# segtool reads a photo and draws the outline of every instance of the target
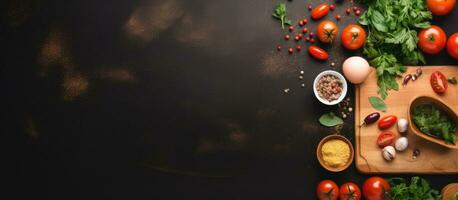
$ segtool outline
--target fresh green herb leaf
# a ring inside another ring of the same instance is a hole
[[[447,81],[451,84],[456,85],[458,82],[456,78],[457,77],[450,77],[452,78],[448,78]]]
[[[410,183],[410,184],[403,178],[394,177],[394,178],[387,179],[391,186],[391,200],[403,200],[407,199],[424,200],[438,200],[442,199],[441,195],[440,195],[439,191],[432,189],[429,184],[426,180],[419,177],[412,177]]]
[[[285,3],[280,3],[275,7],[274,12],[272,16],[277,19],[280,20],[282,27],[282,29],[285,29],[285,24],[287,25],[291,25],[291,20],[287,18],[286,14],[286,7]]]
[[[425,64],[425,60],[422,53],[417,48],[417,30],[429,27],[432,19],[432,14],[427,8],[424,0],[399,0],[395,1],[385,0],[365,0],[364,2],[367,6],[367,10],[359,19],[360,24],[367,26],[369,33],[364,46],[363,54],[370,59],[370,64],[377,69],[379,93],[383,100],[386,98],[389,90],[398,90],[399,87],[395,77],[402,75],[406,69],[404,65],[409,64],[414,65]]]
[[[342,124],[344,123],[342,119],[338,116],[336,116],[333,112],[329,112],[331,113],[324,114],[319,118],[319,122],[324,126],[331,127]]]
[[[377,110],[385,112],[387,108],[385,103],[381,98],[374,96],[370,97],[369,96],[369,101],[373,108]]]
[[[444,139],[445,142],[449,144],[456,144],[456,135],[454,134],[456,130],[456,126],[454,122],[442,111],[438,109],[435,105],[421,105],[413,108],[413,117],[415,125],[423,132],[429,135]]]

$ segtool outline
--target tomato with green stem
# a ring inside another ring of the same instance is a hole
[[[447,51],[450,56],[456,59],[458,59],[458,33],[455,33],[451,36],[450,36],[447,42]]]
[[[367,179],[364,183],[362,189],[364,198],[367,200],[387,200],[391,199],[391,187],[389,183],[384,179],[380,177],[375,177],[375,176]]]
[[[317,28],[317,36],[320,41],[324,43],[330,43],[335,40],[336,37],[339,31],[337,26],[334,22],[327,20],[325,20],[320,23]]]
[[[438,53],[445,47],[447,38],[445,33],[441,27],[435,25],[431,25],[431,26],[432,27],[421,30],[418,35],[418,43],[421,50],[426,53],[431,54],[436,54]]]
[[[330,180],[322,180],[318,185],[316,189],[316,194],[319,200],[337,200],[339,196],[339,189],[337,185],[334,181]]]
[[[449,14],[453,9],[455,6],[456,0],[427,0],[427,4],[428,8],[434,15],[441,16]]]
[[[363,45],[366,39],[366,33],[364,29],[360,26],[355,24],[353,24],[345,27],[341,35],[341,42],[343,46],[347,49],[351,50],[355,50],[361,48]]]
[[[340,188],[340,192],[339,190],[340,196],[340,200],[360,200],[361,198],[361,192],[359,187],[355,183],[349,182],[348,183],[344,183]]]

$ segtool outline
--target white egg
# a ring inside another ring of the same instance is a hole
[[[352,56],[354,57],[350,57],[345,60],[342,66],[343,72],[348,81],[349,81],[354,84],[359,84],[365,81],[368,76],[370,72],[370,66],[368,62],[363,58],[358,56]]]

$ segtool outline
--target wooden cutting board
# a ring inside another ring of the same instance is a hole
[[[366,116],[371,113],[377,111],[369,104],[368,97],[373,96],[377,96],[377,79],[375,71],[373,69],[367,80],[362,84],[356,87],[355,98],[355,138],[356,142],[355,161],[357,169],[363,173],[399,173],[434,174],[458,173],[458,150],[451,150],[418,137],[409,132],[407,136],[409,140],[409,148],[403,152],[397,152],[396,158],[390,162],[385,161],[381,154],[381,150],[375,143],[380,132],[376,123],[359,129],[359,125]],[[431,73],[435,71],[440,71],[445,75],[450,77],[454,76],[458,78],[458,66],[424,66],[422,76],[414,82],[409,82],[404,88],[401,84],[401,78],[397,79],[400,86],[399,91],[390,91],[389,95],[385,101],[387,108],[387,112],[380,112],[382,117],[391,114],[398,116],[398,118],[407,118],[407,111],[410,101],[415,97],[421,95],[426,95],[437,96],[458,113],[458,86],[449,84],[446,94],[440,96],[434,93],[429,82]],[[420,150],[420,155],[415,159],[412,158],[413,150],[417,148]],[[417,67],[408,67],[406,74],[410,73],[414,74]],[[388,130],[398,133],[395,125]]]

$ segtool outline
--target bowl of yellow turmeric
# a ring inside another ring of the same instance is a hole
[[[322,139],[318,145],[317,150],[317,157],[320,164],[327,170],[333,172],[339,172],[344,170],[348,168],[351,164],[353,160],[354,156],[354,150],[352,144],[348,139],[343,136],[334,134],[335,135],[330,135]]]

